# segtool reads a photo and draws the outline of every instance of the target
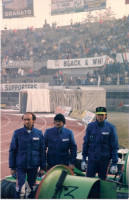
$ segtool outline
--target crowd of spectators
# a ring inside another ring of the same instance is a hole
[[[89,71],[87,74],[77,78],[77,83],[80,85],[101,85],[125,85],[129,84],[129,63],[127,62],[122,63],[116,62],[112,63],[107,64],[106,63],[102,69],[98,69],[96,68],[93,73],[89,73]]]
[[[3,30],[1,33],[2,37],[1,44],[2,48],[1,59],[2,63],[7,63],[11,60],[19,61],[32,60],[36,63],[37,62],[41,62],[41,68],[43,62],[47,62],[47,60],[67,59],[82,58],[86,58],[99,56],[106,55],[110,57],[115,60],[116,58],[116,53],[125,53],[129,52],[129,16],[121,19],[117,19],[105,21],[90,23],[82,23],[72,24],[68,26],[57,27],[55,22],[51,27],[46,20],[43,28],[39,28],[29,27],[23,30]],[[69,74],[69,83],[74,84],[89,85],[87,84],[96,85],[98,81],[98,77],[101,76],[101,83],[106,84],[115,84],[118,79],[118,72],[121,83],[128,84],[129,82],[129,64],[126,60],[123,64],[116,61],[112,63],[108,63],[104,65],[103,69],[98,69],[96,68],[92,74],[88,72],[84,74],[73,77]],[[20,76],[26,78],[27,74],[30,74],[28,70],[24,70],[24,74],[17,73],[19,69],[11,70],[2,69],[2,74],[4,78],[2,82],[7,82],[7,76],[16,78]],[[58,85],[65,84],[64,78],[58,71],[57,74],[53,74],[54,84]],[[34,71],[38,71],[35,68]]]

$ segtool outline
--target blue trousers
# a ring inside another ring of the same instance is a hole
[[[110,160],[96,161],[88,160],[88,165],[86,175],[88,177],[95,177],[95,174],[98,173],[98,177],[103,180],[106,180],[107,175],[108,171],[109,163],[110,165]]]
[[[23,169],[19,168],[17,169],[17,173],[16,188],[15,197],[16,199],[20,199],[20,193],[22,188],[25,183],[26,179],[26,174],[27,176],[27,180],[31,190],[30,198],[34,198],[33,195],[33,187],[35,183],[37,175],[37,169],[33,168],[35,169]]]

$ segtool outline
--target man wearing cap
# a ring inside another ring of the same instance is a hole
[[[96,110],[96,121],[89,123],[86,132],[84,139],[82,154],[82,160],[81,167],[83,171],[87,168],[86,176],[89,177],[94,177],[97,172],[100,179],[106,180],[107,173],[110,162],[112,160],[111,168],[110,171],[112,174],[116,174],[118,170],[117,168],[118,156],[118,152],[117,154],[118,148],[118,141],[117,134],[115,126],[107,121],[107,112],[105,107],[97,107]],[[86,161],[86,157],[88,157],[88,165],[87,167]]]
[[[64,115],[63,115],[59,113],[54,118],[54,122],[55,126],[46,130],[44,136],[47,154],[47,161],[48,169],[56,165],[61,164],[68,166],[73,170],[74,168],[75,163],[77,154],[77,146],[75,141],[74,136],[72,131],[64,127],[65,123],[66,123]]]

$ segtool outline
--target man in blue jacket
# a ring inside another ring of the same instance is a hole
[[[26,112],[22,117],[22,119],[24,123],[24,127],[16,130],[14,132],[10,146],[9,155],[9,166],[11,169],[11,174],[14,175],[15,173],[17,179],[16,184],[16,189],[15,198],[20,198],[20,194],[23,184],[24,186],[26,176],[27,174],[27,180],[31,190],[31,192],[28,197],[29,198],[34,198],[34,185],[36,180],[37,172],[37,171],[40,166],[40,173],[43,175],[46,164],[46,160],[45,145],[44,138],[42,132],[34,127],[34,123],[36,119],[36,117],[34,113],[30,112]]]
[[[87,128],[86,130],[86,134],[84,138],[84,140],[82,154],[83,157],[81,165],[82,170],[86,169],[87,168],[86,176],[89,177],[95,177],[95,174],[98,173],[99,178],[105,180],[107,175],[108,168],[111,160],[112,160],[112,165],[110,170],[112,174],[113,174],[117,173],[118,169],[117,170],[118,155],[117,150],[118,152],[118,140],[115,126],[107,121],[106,120],[107,116],[107,112],[105,107],[99,107],[97,108],[96,109],[96,121],[89,123]],[[88,157],[88,168],[86,162],[86,161],[86,157]]]
[[[54,117],[54,121],[55,127],[47,129],[46,130],[44,136],[47,153],[47,161],[48,169],[56,165],[61,164],[68,166],[69,166],[73,171],[76,160],[77,152],[77,146],[75,142],[74,136],[72,131],[64,127],[65,123],[65,119],[64,115],[60,114],[58,114]]]

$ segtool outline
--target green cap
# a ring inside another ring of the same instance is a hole
[[[106,114],[107,112],[105,107],[97,107],[96,109],[96,113],[94,114]]]

